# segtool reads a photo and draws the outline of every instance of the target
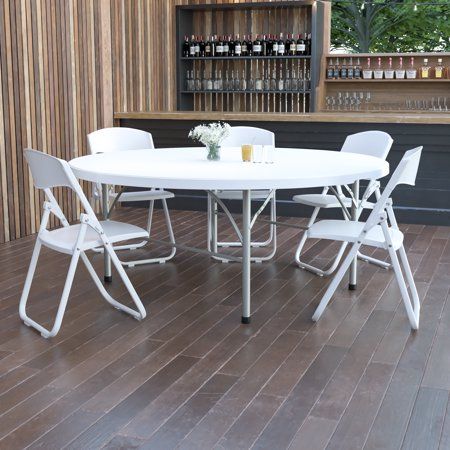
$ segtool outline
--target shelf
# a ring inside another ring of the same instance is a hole
[[[219,94],[308,94],[312,91],[308,90],[285,90],[281,91],[277,90],[268,90],[270,91],[265,90],[259,91],[251,90],[235,90],[231,91],[219,90],[204,90],[190,91],[184,90],[179,92],[182,94],[206,94],[210,93]]]
[[[298,55],[292,56],[286,55],[284,56],[227,56],[205,57],[181,57],[180,59],[185,61],[206,60],[204,61],[225,60],[268,60],[272,59],[277,60],[277,59],[281,60],[286,59],[295,59],[299,60],[304,59],[309,59],[312,57],[309,55]]]
[[[394,82],[395,83],[405,83],[414,82],[431,83],[435,83],[450,82],[450,79],[421,79],[419,78],[413,79],[364,79],[325,79],[325,82],[330,83],[384,83],[382,82],[390,83]]]
[[[437,57],[435,58],[444,57],[450,57],[450,52],[411,52],[409,53],[355,53],[353,54],[349,53],[343,54],[345,53],[330,53],[326,55],[326,58],[355,58],[353,59],[372,57],[370,58],[380,57],[384,58],[391,57],[412,57],[416,58],[425,57]]]

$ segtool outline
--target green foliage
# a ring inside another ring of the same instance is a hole
[[[450,51],[450,0],[433,0],[433,5],[428,4],[430,0],[365,0],[344,0],[333,2],[332,13],[331,45],[333,49],[339,49],[350,52],[415,52]]]

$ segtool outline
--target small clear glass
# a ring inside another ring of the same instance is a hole
[[[272,164],[274,163],[275,151],[275,147],[272,145],[264,145],[262,150],[263,156],[263,162],[267,164]]]
[[[261,145],[253,145],[253,162],[256,163],[262,163],[263,161],[263,146]]]

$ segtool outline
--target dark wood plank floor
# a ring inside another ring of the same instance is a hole
[[[328,281],[298,269],[291,263],[298,231],[284,227],[279,229],[279,251],[272,262],[252,266],[252,324],[240,325],[240,265],[214,263],[206,256],[179,251],[172,262],[127,270],[148,311],[148,317],[140,323],[104,304],[85,270],[80,266],[61,333],[49,341],[21,324],[17,315],[18,303],[34,240],[32,236],[0,246],[0,449],[31,448],[58,449],[198,448],[243,449],[419,449],[450,448],[450,417],[449,408],[450,376],[450,228],[412,225],[403,225],[408,253],[422,299],[421,329],[412,334],[392,273],[361,262],[359,269],[359,290],[350,293],[343,284],[317,325],[309,319]],[[68,263],[67,257],[44,250],[30,300],[30,315],[49,324],[54,315]],[[178,241],[203,246],[205,241],[204,213],[175,212],[172,217]],[[305,257],[325,266],[337,249],[336,243],[309,241]],[[144,210],[120,209],[115,216],[143,225]],[[109,288],[120,300],[128,297],[117,276]],[[162,238],[165,229],[158,211],[155,233]],[[102,255],[91,255],[95,266],[101,271]],[[222,235],[231,235],[231,227],[221,223]],[[266,230],[263,225],[256,229],[255,236],[264,237]],[[129,254],[136,257],[147,253],[139,250]],[[300,219],[283,219],[288,222],[300,224]],[[376,256],[385,257],[384,252],[374,251]]]

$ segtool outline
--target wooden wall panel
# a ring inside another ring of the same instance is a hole
[[[39,222],[43,197],[34,188],[23,155],[24,147],[32,147],[61,158],[69,159],[86,153],[86,134],[100,127],[112,125],[113,112],[112,97],[111,13],[110,0],[1,0],[0,5],[0,185],[1,192],[0,209],[0,243],[36,232]],[[56,194],[70,220],[77,216],[78,206],[71,194],[60,190]]]

